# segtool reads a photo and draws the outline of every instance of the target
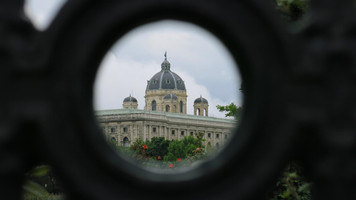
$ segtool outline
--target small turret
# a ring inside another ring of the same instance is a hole
[[[137,109],[138,107],[138,103],[137,99],[131,96],[131,93],[130,96],[125,98],[123,101],[123,108],[130,109]]]
[[[208,116],[208,107],[209,107],[207,99],[206,99],[201,96],[199,98],[195,99],[194,103],[193,107],[194,105],[194,115],[203,116]]]

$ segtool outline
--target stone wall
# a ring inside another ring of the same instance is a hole
[[[231,136],[232,133],[237,124],[237,120],[224,119],[209,117],[205,117],[190,115],[173,113],[157,112],[142,110],[131,110],[119,109],[116,113],[112,112],[109,114],[102,113],[97,115],[99,123],[103,129],[103,132],[107,139],[115,139],[120,145],[124,145],[124,139],[127,137],[131,145],[138,137],[144,140],[149,140],[153,137],[164,137],[169,140],[177,139],[178,140],[182,139],[186,136],[191,135],[195,136],[196,133],[204,133],[204,139],[206,139],[205,145],[220,146],[226,143]]]

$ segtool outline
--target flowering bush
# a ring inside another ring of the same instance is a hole
[[[170,144],[168,148],[168,153],[166,157],[164,159],[167,161],[174,161],[178,158],[184,159],[192,156],[196,153],[192,151],[194,151],[197,149],[203,149],[203,139],[198,137],[196,138],[192,136],[188,136],[186,137],[185,137],[181,140],[173,140]]]
[[[170,169],[177,168],[186,167],[190,166],[193,162],[207,158],[207,153],[203,147],[203,143],[202,134],[196,134],[197,137],[189,136],[186,137],[181,140],[174,140],[170,141],[163,138],[165,137],[154,137],[149,141],[144,141],[140,138],[135,141],[130,147],[115,147],[116,150],[121,153],[125,153],[125,155],[131,157],[143,167],[150,168],[156,168],[169,170]]]
[[[147,150],[147,154],[152,157],[156,157],[161,156],[161,158],[162,158],[168,154],[168,148],[171,142],[172,141],[167,140],[166,141],[164,137],[154,137],[150,140],[152,141],[146,141],[147,144],[149,148]]]

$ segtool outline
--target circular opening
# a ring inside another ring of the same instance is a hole
[[[165,20],[134,28],[113,45],[104,58],[99,69],[95,84],[95,95],[94,99],[96,115],[104,136],[108,142],[119,155],[131,161],[148,170],[161,173],[168,173],[188,169],[214,157],[223,148],[228,144],[238,123],[242,105],[241,79],[238,72],[236,63],[224,45],[213,35],[200,27],[184,22],[169,20]]]

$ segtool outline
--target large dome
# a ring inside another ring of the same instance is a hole
[[[170,70],[170,63],[168,62],[167,58],[167,56],[161,65],[161,71],[157,73],[148,81],[146,90],[152,90],[167,89],[186,90],[184,82],[181,77],[180,77],[175,73]]]

